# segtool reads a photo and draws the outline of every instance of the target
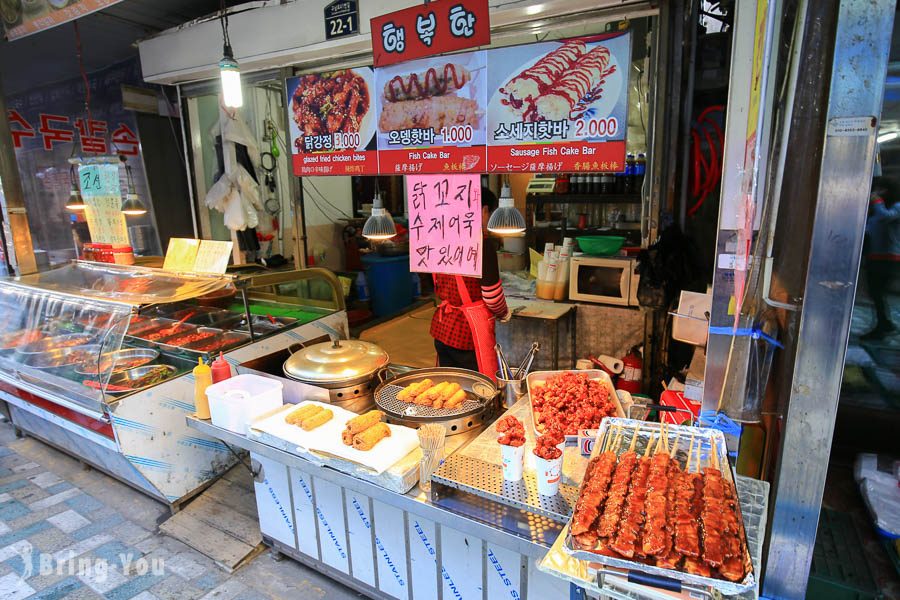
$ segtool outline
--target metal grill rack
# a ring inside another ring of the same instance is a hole
[[[520,482],[512,482],[504,480],[501,465],[487,462],[472,457],[461,455],[451,455],[432,476],[432,500],[453,493],[450,489],[473,495],[515,508],[529,511],[560,523],[566,523],[571,515],[578,493],[578,487],[564,484],[560,484],[557,496],[544,496],[538,493],[536,480],[533,474],[527,471]]]
[[[436,418],[445,418],[463,416],[482,410],[483,402],[474,399],[472,393],[467,391],[467,399],[454,409],[438,409],[425,405],[419,405],[397,399],[397,395],[405,388],[392,382],[381,387],[377,397],[377,404],[383,411],[406,417],[431,419]]]

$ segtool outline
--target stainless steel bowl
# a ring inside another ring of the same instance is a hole
[[[42,353],[88,345],[97,341],[97,335],[83,334],[70,334],[48,337],[43,339],[26,345],[16,350],[21,354],[35,354]]]
[[[95,375],[105,373],[104,362],[110,362],[112,366],[111,373],[118,373],[145,365],[155,360],[160,356],[157,350],[146,348],[127,348],[116,351],[104,353],[99,359],[92,362],[76,366],[75,370],[77,374],[86,375]],[[122,362],[133,359],[139,359],[143,361],[138,367],[120,366]]]
[[[111,376],[109,380],[110,387],[115,386],[123,386],[127,387],[130,383],[136,381],[150,372],[157,369],[163,369],[168,372],[168,376],[164,381],[174,376],[177,371],[176,367],[169,365],[149,365],[126,370]],[[112,394],[121,394],[130,393],[151,387],[162,382],[158,382],[149,385],[117,391],[107,389],[107,393]]]
[[[102,348],[98,345],[85,345],[66,348],[60,348],[43,352],[27,353],[22,363],[34,369],[47,370],[57,370],[75,367],[76,371],[84,364],[89,364],[92,358],[95,364]]]

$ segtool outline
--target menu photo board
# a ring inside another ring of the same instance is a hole
[[[289,124],[293,170],[296,176],[325,175],[375,175],[379,172],[375,140],[376,116],[375,96],[377,92],[373,70],[368,67],[364,67],[298,76],[286,80],[287,99],[291,116]]]
[[[480,177],[476,175],[452,175],[419,175],[407,176],[406,181],[409,220],[410,268],[412,272],[438,273],[482,277],[482,221]]]
[[[486,110],[488,172],[562,172],[595,171],[618,172],[624,170],[631,44],[631,33],[626,31],[572,39],[494,49],[488,52],[487,87],[493,91]]]
[[[377,138],[379,169],[382,174],[486,172],[486,144],[485,110],[487,98],[487,64],[484,50],[445,56],[440,56],[405,62],[375,69],[375,82],[378,95],[376,103],[378,107]]]

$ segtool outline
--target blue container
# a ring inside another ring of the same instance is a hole
[[[370,254],[362,256],[362,262],[366,270],[366,277],[371,298],[372,309],[375,316],[380,317],[397,314],[403,309],[411,304],[413,300],[411,278],[409,267],[409,255],[392,256],[388,257]]]

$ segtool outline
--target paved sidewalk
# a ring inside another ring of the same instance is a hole
[[[31,438],[16,440],[10,425],[4,422],[0,424],[0,598],[7,600],[33,599],[50,600],[61,598],[84,599],[136,600],[208,598],[218,600],[350,598],[360,597],[357,593],[289,559],[277,562],[266,552],[230,576],[204,556],[178,541],[157,533],[157,524],[169,516],[167,508],[96,470],[84,469],[76,460]]]

